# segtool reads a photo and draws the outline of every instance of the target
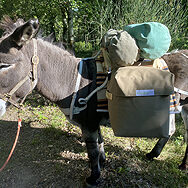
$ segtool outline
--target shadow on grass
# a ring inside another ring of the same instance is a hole
[[[85,147],[82,146],[81,136],[76,134],[71,134],[55,128],[33,128],[28,124],[23,122],[20,135],[19,140],[14,153],[10,161],[4,170],[0,174],[0,185],[3,187],[17,187],[21,188],[30,187],[72,187],[76,188],[82,187],[85,177],[89,175],[88,161]],[[105,147],[107,154],[107,160],[105,168],[102,171],[102,175],[101,182],[98,187],[133,187],[172,186],[170,185],[184,187],[187,179],[185,174],[174,168],[174,162],[172,158],[165,161],[157,160],[150,162],[145,159],[145,153],[134,149],[127,149],[117,146],[113,146],[110,144],[106,144]],[[17,127],[17,121],[0,121],[0,165],[2,166],[8,155],[16,135]]]

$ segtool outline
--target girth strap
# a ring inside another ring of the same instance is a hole
[[[83,107],[76,107],[75,104],[76,99],[77,95],[77,94],[79,90],[82,74],[83,66],[83,62],[87,60],[95,59],[100,53],[102,51],[100,51],[93,57],[85,58],[80,61],[77,79],[75,88],[72,99],[70,107],[70,110],[65,109],[62,111],[66,112],[65,111],[67,112],[66,115],[69,115],[71,121],[73,119],[73,115],[75,114],[79,114],[79,113],[87,108],[87,103],[94,94],[103,88],[104,88],[107,83],[108,79],[107,77],[105,81],[101,86],[98,87],[93,91],[85,98],[82,98],[78,99],[79,104],[84,105]]]
[[[74,110],[75,106],[74,106],[76,99],[78,90],[79,90],[81,79],[82,72],[83,66],[83,61],[82,59],[79,63],[79,67],[77,79],[74,93],[73,94],[73,95],[70,107],[70,119],[72,120],[74,112]]]

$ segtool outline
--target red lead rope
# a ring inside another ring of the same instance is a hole
[[[13,146],[9,155],[3,166],[0,168],[0,172],[4,169],[10,159],[15,148],[17,143],[20,131],[21,123],[22,120],[20,119],[18,119],[18,126],[17,133]]]

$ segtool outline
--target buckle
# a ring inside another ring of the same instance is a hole
[[[39,57],[37,55],[33,55],[32,59],[32,63],[35,65],[37,65],[39,62]]]

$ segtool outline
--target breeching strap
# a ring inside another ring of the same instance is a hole
[[[4,169],[11,157],[16,146],[18,139],[20,131],[21,123],[22,120],[20,119],[18,119],[18,125],[17,134],[13,145],[9,155],[7,159],[3,165],[0,169],[0,172]]]

